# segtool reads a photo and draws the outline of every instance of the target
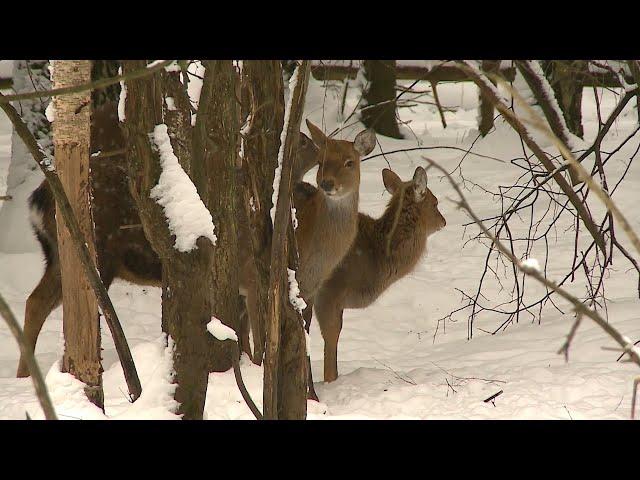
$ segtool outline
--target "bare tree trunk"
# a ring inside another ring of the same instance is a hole
[[[480,133],[484,138],[494,126],[494,117],[495,111],[492,103],[488,100],[486,96],[480,92],[479,95],[479,109],[478,128]],[[499,72],[500,60],[482,60],[481,69],[485,72],[494,74]],[[491,80],[494,85],[496,84],[494,80]]]
[[[263,359],[265,346],[265,326],[267,322],[268,291],[269,285],[272,227],[269,213],[272,206],[272,189],[280,141],[279,134],[282,130],[284,118],[284,90],[281,65],[279,61],[248,60],[243,62],[242,78],[243,86],[243,117],[245,121],[243,145],[243,170],[246,174],[243,189],[243,209],[239,212],[246,223],[245,233],[250,239],[250,249],[257,275],[255,284],[256,292],[256,317],[252,330],[254,350],[251,355],[254,363],[260,365]]]
[[[102,376],[99,315],[97,302],[72,243],[71,236],[64,222],[57,222],[59,251],[62,279],[63,303],[63,327],[65,342],[65,350],[62,363],[62,370],[70,373],[87,385],[85,392],[92,403],[104,410],[104,396],[102,388]],[[90,119],[90,92],[58,96],[54,101],[55,110],[54,137],[56,164],[59,176],[88,245],[94,265],[96,260],[90,200],[89,177]],[[85,83],[91,80],[91,61],[65,61],[56,62],[57,70],[54,74],[54,89]],[[58,210],[58,218],[63,217]]]
[[[293,163],[299,137],[299,132],[310,71],[310,61],[304,60],[300,65],[292,78],[296,78],[295,87],[290,93],[288,121],[284,126],[286,133],[284,139],[281,177],[278,190],[271,255],[271,270],[269,286],[269,323],[267,327],[266,352],[264,374],[264,418],[269,419],[304,419],[306,415],[306,399],[307,391],[304,329],[301,315],[294,310],[289,300],[289,290],[287,266],[292,266],[291,259],[296,257],[291,214],[291,194]]]
[[[180,405],[177,413],[182,415],[184,419],[202,419],[208,379],[211,338],[205,325],[210,321],[212,309],[211,286],[212,277],[213,245],[209,239],[200,236],[193,251],[183,252],[174,248],[174,242],[162,208],[150,195],[151,190],[158,182],[162,170],[158,152],[151,146],[150,137],[156,125],[163,123],[162,106],[166,101],[162,93],[162,83],[156,76],[127,81],[125,134],[127,138],[127,152],[129,164],[129,178],[132,195],[137,204],[145,234],[162,262],[162,330],[167,334],[169,343],[173,346],[174,380],[176,384],[175,399]],[[125,73],[145,67],[147,61],[125,61],[122,66]]]
[[[238,305],[238,240],[236,222],[236,170],[239,159],[238,153],[240,105],[236,99],[236,91],[239,87],[238,75],[231,60],[203,61],[206,69],[200,98],[198,116],[196,122],[196,135],[201,135],[203,150],[196,153],[193,160],[200,159],[199,154],[203,155],[206,188],[205,203],[212,215],[216,231],[217,241],[213,251],[214,260],[212,267],[213,283],[211,293],[212,297],[213,313],[219,321],[239,332]],[[211,350],[211,371],[225,371],[232,367],[232,355],[237,354],[232,343],[214,340]]]
[[[584,134],[582,123],[581,109],[582,101],[582,92],[588,72],[588,62],[583,60],[554,60],[552,61],[542,61],[543,68],[564,116],[568,129],[582,139]]]
[[[361,120],[366,127],[371,128],[379,134],[394,138],[404,138],[399,130],[396,118],[395,87],[396,87],[395,60],[364,60],[362,68],[365,81],[362,94],[363,98],[362,107],[360,111]]]

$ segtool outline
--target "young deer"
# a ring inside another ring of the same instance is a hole
[[[91,162],[91,184],[93,196],[93,213],[98,266],[103,283],[108,289],[115,278],[121,278],[136,284],[159,286],[161,282],[162,268],[160,261],[145,237],[135,204],[129,190],[125,157],[123,153],[124,139],[117,120],[117,102],[108,102],[92,111],[91,152],[113,153],[108,156],[93,158]],[[30,217],[33,228],[45,255],[46,265],[44,274],[26,302],[24,332],[30,349],[35,349],[38,336],[45,321],[53,309],[60,305],[62,299],[61,278],[58,252],[54,198],[47,182],[43,181],[30,198]],[[308,165],[316,160],[317,149],[311,141],[301,133],[300,146],[297,152],[299,165]],[[25,361],[21,356],[17,372],[18,377],[29,376]]]
[[[315,162],[309,162],[299,159],[294,176],[294,181],[301,180],[305,173],[318,163],[318,170],[316,178],[319,189],[305,182],[296,183],[293,194],[293,201],[298,222],[298,226],[295,233],[299,256],[299,268],[296,275],[302,296],[309,305],[313,302],[313,298],[321,284],[333,271],[352,245],[357,232],[360,176],[360,159],[372,151],[376,143],[375,133],[371,130],[364,130],[357,135],[353,142],[328,138],[319,128],[307,120],[307,125],[314,143],[318,149]],[[257,308],[253,281],[255,274],[248,259],[243,266],[241,276],[245,280],[240,290],[247,295],[247,310],[252,329],[254,343],[262,342],[260,326],[255,324],[257,317]]]
[[[403,182],[398,175],[388,169],[384,169],[382,174],[385,187],[392,196],[382,217],[375,219],[359,213],[357,237],[346,256],[316,294],[314,304],[316,315],[324,340],[324,379],[329,382],[337,379],[337,346],[342,325],[343,309],[348,308],[364,308],[370,305],[392,284],[412,271],[425,250],[427,237],[445,227],[446,221],[437,208],[438,200],[427,187],[427,176],[423,167],[417,167],[411,181]]]

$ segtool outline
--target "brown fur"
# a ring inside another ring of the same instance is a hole
[[[298,225],[295,233],[299,256],[299,268],[296,275],[302,296],[310,305],[322,282],[329,276],[349,249],[355,238],[357,230],[360,175],[360,157],[370,152],[375,146],[375,137],[372,131],[365,130],[359,134],[353,142],[329,139],[314,124],[307,122],[313,141],[318,148],[316,161],[318,165],[316,180],[320,189],[302,181],[294,187],[293,199]],[[255,281],[256,273],[248,257],[241,268],[241,293],[247,296],[247,304],[248,314],[254,334],[254,342],[261,342],[255,293]],[[298,167],[298,174],[293,174],[300,180],[313,165],[308,162]],[[240,336],[247,336],[243,330]]]
[[[342,324],[342,317],[344,308],[364,308],[370,305],[392,284],[412,271],[425,250],[427,237],[445,226],[446,222],[437,207],[438,201],[428,188],[423,195],[417,195],[415,181],[403,182],[396,175],[385,169],[384,174],[386,187],[394,192],[383,215],[378,220],[359,213],[357,239],[340,264],[322,286],[315,297],[314,307],[325,343],[324,371],[325,381],[334,381],[337,377],[337,346]],[[386,249],[388,238],[390,247],[388,255]]]

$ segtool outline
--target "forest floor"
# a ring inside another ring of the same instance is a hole
[[[396,283],[370,308],[345,311],[338,356],[339,378],[330,385],[323,382],[323,341],[315,320],[311,330],[311,356],[316,390],[322,402],[308,402],[309,419],[401,419],[627,419],[630,415],[633,378],[640,373],[632,364],[617,362],[613,343],[594,323],[584,319],[571,346],[568,362],[558,353],[575,318],[564,302],[556,301],[564,315],[549,303],[542,309],[541,320],[525,313],[515,322],[493,334],[507,317],[486,311],[476,316],[472,340],[468,340],[468,309],[442,320],[450,312],[463,305],[459,289],[474,295],[483,268],[488,247],[468,239],[478,233],[476,226],[463,227],[470,219],[449,200],[456,197],[445,178],[430,169],[428,186],[440,200],[440,207],[448,226],[428,239],[428,251],[411,274]],[[400,109],[401,118],[408,123],[406,140],[382,139],[373,154],[414,147],[446,147],[381,156],[363,163],[360,210],[377,217],[382,213],[389,198],[382,185],[381,170],[389,164],[404,180],[410,179],[417,165],[427,166],[421,155],[427,155],[452,171],[471,147],[462,165],[470,205],[483,217],[500,214],[500,203],[488,192],[510,184],[523,172],[509,161],[523,155],[520,139],[500,118],[487,138],[476,139],[477,91],[472,84],[439,84],[441,102],[457,111],[445,113],[448,126],[444,130],[435,107],[428,105]],[[168,370],[160,325],[160,290],[116,281],[110,292],[133,353],[144,391],[135,405],[127,402],[126,387],[108,328],[102,322],[104,381],[106,416],[86,402],[76,381],[55,369],[63,348],[61,308],[56,309],[44,326],[36,352],[61,418],[172,418],[167,383]],[[43,257],[34,242],[26,218],[24,224],[10,227],[25,238],[25,253],[13,254],[0,253],[0,290],[22,323],[25,301],[43,272]],[[34,418],[42,417],[30,379],[14,379],[19,349],[4,323],[0,323],[0,419],[24,419],[27,411]],[[623,257],[616,257],[606,282],[609,322],[634,341],[640,338],[640,316],[637,274]],[[210,375],[205,414],[208,419],[253,419],[238,391],[232,371]],[[563,218],[549,236],[548,275],[557,281],[571,268],[575,236],[569,220]],[[305,114],[328,132],[337,125],[338,87],[326,91],[320,82],[311,80]],[[640,226],[637,204],[640,181],[640,168],[635,162],[614,197],[635,227]],[[630,105],[613,127],[602,148],[612,151],[637,125],[636,111]],[[10,157],[10,124],[0,115],[0,195],[4,194]],[[607,168],[610,185],[617,181],[638,146],[637,137],[614,155]],[[261,408],[262,369],[242,358],[242,372],[250,393]],[[585,90],[583,110],[586,143],[593,139],[597,130],[596,109],[593,92]],[[484,305],[495,305],[506,295],[490,272],[482,292]],[[601,99],[602,116],[607,117],[618,97],[606,91]],[[567,289],[582,298],[587,291],[581,275]],[[345,111],[350,113],[357,101],[356,88],[350,87]],[[526,212],[512,233],[516,236],[527,232],[528,216]],[[542,291],[527,280],[527,299],[536,300]],[[506,291],[510,291],[509,268],[498,267]],[[350,140],[363,127],[357,123],[342,133]],[[541,244],[534,252],[543,263],[545,250]],[[597,224],[603,216],[591,198]],[[548,141],[542,142],[545,149],[556,154]],[[617,237],[632,251],[621,231]],[[503,161],[487,159],[474,154],[488,155]],[[484,400],[501,391],[492,403]],[[313,182],[313,170],[306,179]]]

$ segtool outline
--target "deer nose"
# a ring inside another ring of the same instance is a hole
[[[330,192],[334,190],[335,186],[335,184],[333,180],[322,180],[320,183],[320,187],[326,192]]]

